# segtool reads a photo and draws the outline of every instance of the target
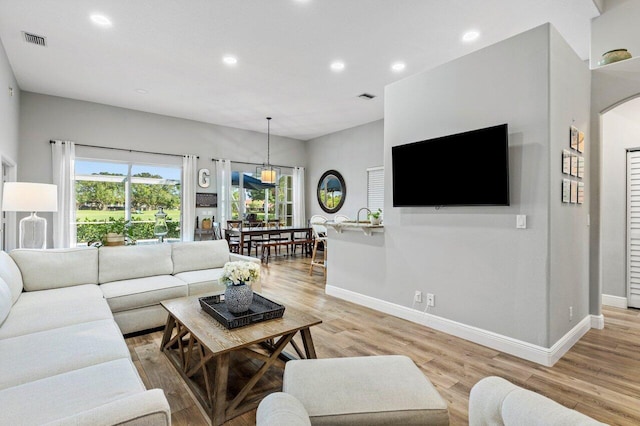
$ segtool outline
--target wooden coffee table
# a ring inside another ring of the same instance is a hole
[[[283,317],[229,330],[201,309],[198,298],[202,296],[193,296],[160,302],[169,314],[161,345],[163,351],[193,392],[211,419],[213,425],[219,425],[232,418],[256,408],[262,398],[279,389],[270,389],[247,397],[258,382],[271,367],[294,357],[282,351],[289,343],[300,358],[316,358],[310,327],[321,323],[321,320],[291,307],[286,307]],[[252,377],[248,377],[245,386],[232,399],[228,399],[227,394],[229,379],[229,362],[231,353],[247,356],[263,363]],[[304,351],[292,339],[299,331]]]

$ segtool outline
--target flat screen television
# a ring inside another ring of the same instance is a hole
[[[393,207],[432,206],[509,206],[508,128],[507,124],[500,125],[392,147]]]

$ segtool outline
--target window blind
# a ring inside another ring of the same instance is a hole
[[[367,207],[372,211],[382,210],[384,206],[384,167],[375,167],[367,169]]]

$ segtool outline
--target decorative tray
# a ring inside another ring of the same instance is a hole
[[[285,311],[285,307],[266,298],[254,292],[252,304],[247,312],[236,314],[229,312],[224,301],[224,295],[209,296],[199,298],[200,304],[203,310],[229,329],[233,329],[255,323],[282,317]]]

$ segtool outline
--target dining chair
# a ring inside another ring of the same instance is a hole
[[[222,239],[222,236],[220,223],[216,222],[213,222],[212,224],[212,228],[213,232],[212,237],[213,240],[218,240]]]
[[[225,231],[225,237],[229,244],[230,251],[235,253],[239,253],[240,244],[240,240],[239,236],[231,235]],[[226,220],[226,229],[234,229],[241,230],[243,222],[242,220]]]

